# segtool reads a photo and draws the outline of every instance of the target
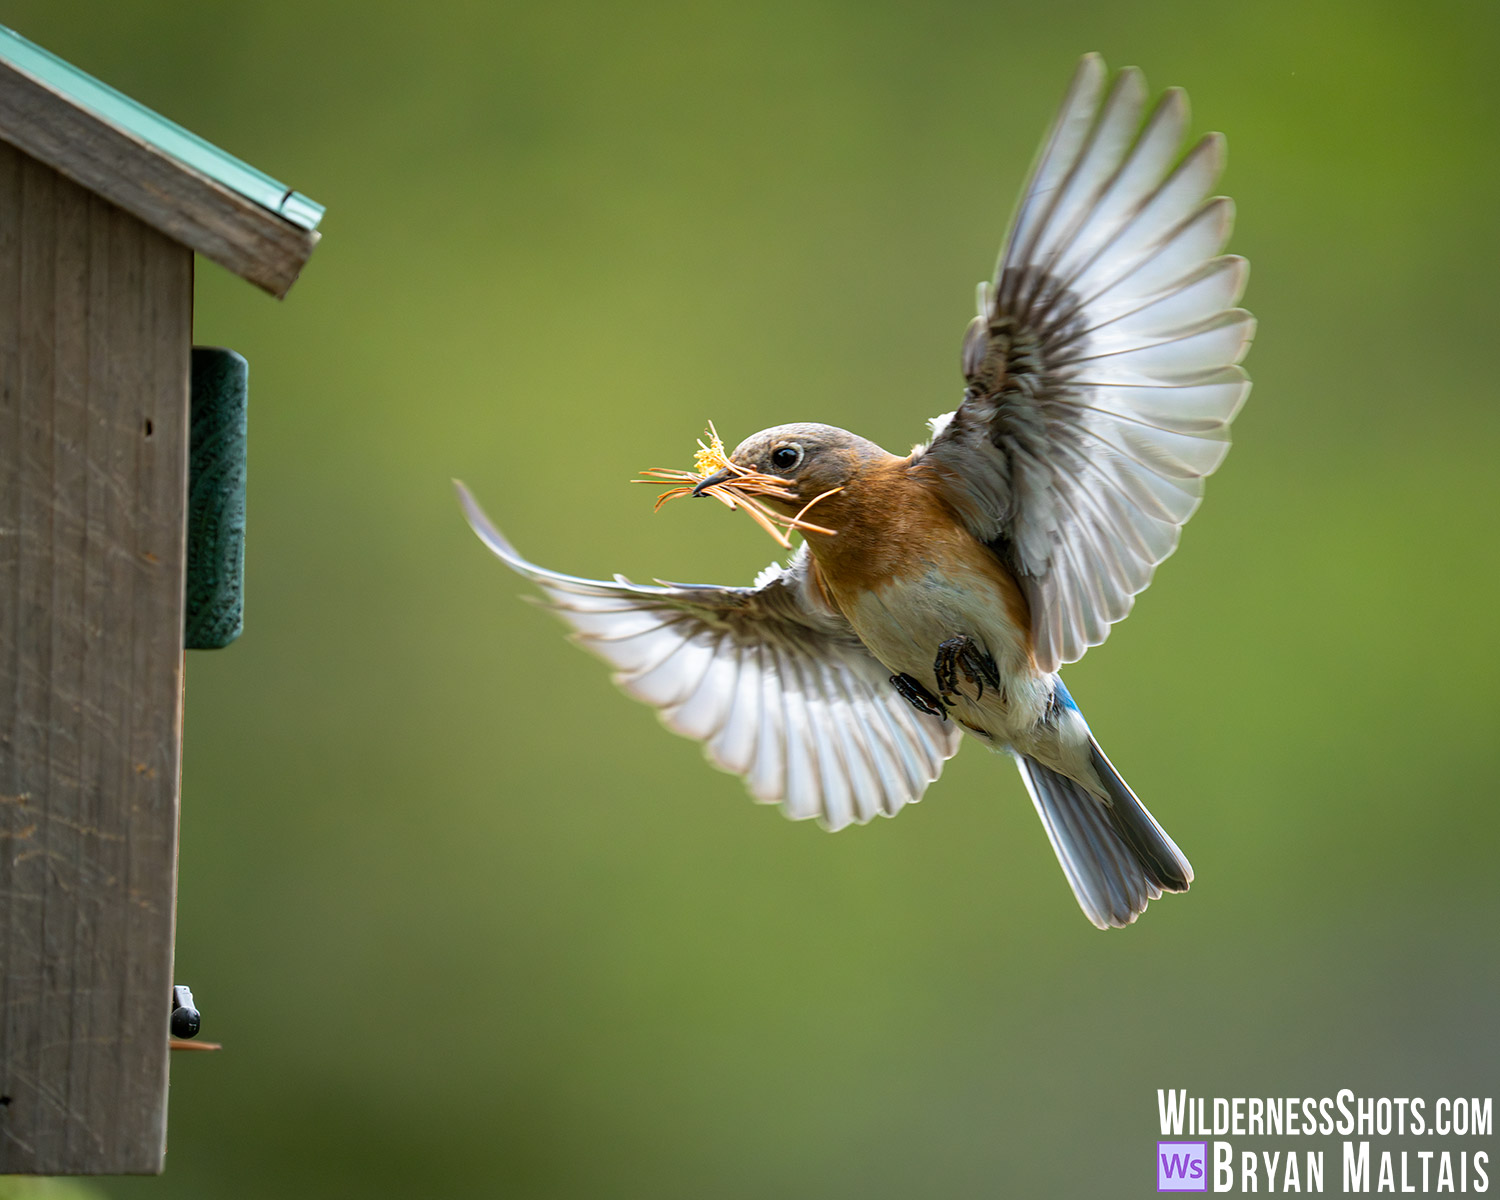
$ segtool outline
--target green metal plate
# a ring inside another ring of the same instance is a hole
[[[248,376],[247,360],[232,350],[216,347],[193,347],[191,362],[191,410],[184,646],[188,649],[224,648],[238,637],[243,628]]]

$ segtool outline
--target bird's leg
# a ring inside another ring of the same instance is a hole
[[[960,670],[965,680],[976,688],[975,702],[983,698],[985,683],[998,690],[1001,682],[997,666],[993,658],[977,641],[966,635],[959,635],[941,643],[934,661],[934,670],[942,701],[950,706],[963,696],[959,690],[958,677]]]
[[[890,681],[901,696],[920,712],[946,719],[946,710],[939,699],[926,689],[918,680],[907,674],[899,674],[890,676]]]

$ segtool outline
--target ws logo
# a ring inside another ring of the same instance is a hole
[[[1157,1192],[1207,1191],[1207,1145],[1203,1142],[1157,1142]]]

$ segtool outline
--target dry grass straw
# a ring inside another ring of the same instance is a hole
[[[657,497],[654,510],[671,500],[690,495],[703,480],[722,472],[729,472],[731,477],[703,490],[702,494],[711,496],[730,508],[744,511],[785,549],[791,547],[786,531],[793,529],[834,536],[836,531],[804,520],[805,514],[818,502],[843,489],[833,488],[816,497],[801,508],[795,516],[787,516],[767,506],[759,496],[794,504],[799,494],[787,487],[785,480],[742,467],[730,460],[714,427],[711,422],[706,432],[707,442],[699,438],[694,471],[665,468],[652,468],[641,472],[644,477],[631,482],[674,485]]]

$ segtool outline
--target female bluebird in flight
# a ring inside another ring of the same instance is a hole
[[[497,557],[539,585],[582,644],[609,662],[624,690],[656,707],[671,730],[702,741],[715,765],[744,777],[754,797],[835,830],[917,802],[966,734],[1013,756],[1082,912],[1099,928],[1127,926],[1162,892],[1187,890],[1192,866],[1106,758],[1057,672],[1106,637],[1169,553],[1228,448],[1228,427],[1251,386],[1239,363],[1253,335],[1253,317],[1235,306],[1247,276],[1243,258],[1219,255],[1231,228],[1232,202],[1208,196],[1223,164],[1223,138],[1211,133],[1179,159],[1188,115],[1184,93],[1170,89],[1146,116],[1146,86],[1139,70],[1124,69],[1108,89],[1101,59],[1083,58],[1038,161],[961,352],[966,388],[957,410],[931,421],[932,441],[901,457],[845,430],[815,423],[775,426],[743,441],[718,473],[699,478],[695,494],[759,480],[764,506],[789,518],[819,502],[788,565],[768,567],[750,588],[596,581],[550,572],[523,559],[460,486],[469,523]]]

